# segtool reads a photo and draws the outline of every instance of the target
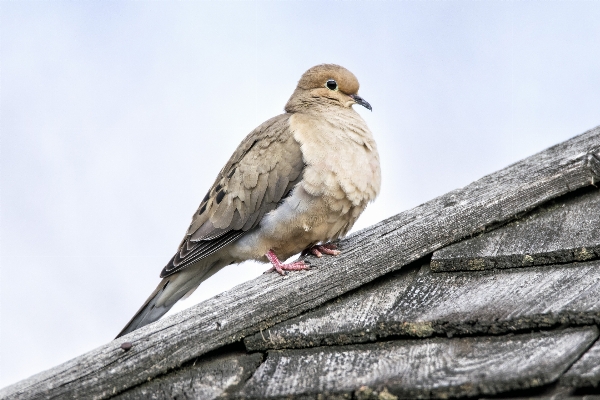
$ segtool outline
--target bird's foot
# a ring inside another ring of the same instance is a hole
[[[327,243],[322,245],[316,245],[309,248],[304,251],[303,254],[312,254],[317,257],[321,258],[323,254],[336,256],[342,253],[338,250],[336,245],[331,243]]]
[[[273,266],[273,267],[264,272],[269,273],[275,271],[281,275],[285,275],[285,271],[291,271],[306,270],[311,268],[303,261],[298,261],[286,264],[285,264],[280,261],[272,250],[269,250],[266,255],[269,260]]]

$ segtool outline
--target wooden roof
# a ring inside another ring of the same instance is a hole
[[[556,392],[578,394],[600,383],[600,348],[596,342],[600,317],[600,192],[595,186],[600,180],[600,126],[477,181],[357,233],[340,242],[340,257],[306,258],[314,268],[280,277],[275,274],[264,275],[173,316],[149,325],[79,357],[0,391],[2,399],[91,398],[155,399],[188,398],[365,398],[391,399],[401,397],[439,398],[501,394],[515,396]],[[134,344],[128,352],[119,347],[125,341]]]

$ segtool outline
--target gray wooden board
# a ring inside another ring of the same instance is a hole
[[[256,370],[262,361],[263,357],[260,353],[249,354],[236,352],[231,354],[223,355],[200,361],[171,373],[141,384],[112,398],[116,400],[169,400],[173,399],[182,400],[186,399],[205,400],[211,400],[226,395],[228,391],[233,392],[240,388]]]
[[[590,155],[600,152],[600,126],[459,189],[351,235],[338,244],[343,253],[339,257],[308,258],[316,268],[289,274],[286,280],[276,274],[264,275],[170,317],[151,324],[58,366],[1,390],[0,397],[7,399],[66,398],[105,398],[113,394],[114,388],[119,392],[173,369],[194,358],[301,313],[399,268],[453,242],[511,219],[551,199],[600,180]],[[133,348],[124,355],[119,346],[126,341],[133,342]]]
[[[505,270],[444,273],[431,273],[428,268],[424,268],[392,309],[378,324],[383,334],[400,334],[426,336],[435,333],[448,335],[481,333],[492,334],[525,329],[549,327],[559,324],[583,324],[600,322],[600,259],[589,262]]]
[[[344,295],[314,310],[281,323],[244,339],[245,347],[250,351],[278,348],[312,347],[337,344],[358,343],[377,340],[377,323],[382,315],[386,314],[398,300],[417,274],[418,268],[406,268],[380,278],[375,281],[363,286],[357,290]]]
[[[561,383],[568,386],[577,387],[598,387],[600,383],[600,341],[597,341],[565,374],[561,379]]]
[[[385,342],[371,344],[291,350],[270,350],[267,359],[243,388],[239,397],[264,399],[271,398],[315,397],[319,394],[329,395],[355,392],[367,388],[380,392],[385,390],[394,395],[405,398],[441,398],[501,393],[512,390],[541,386],[554,381],[592,344],[599,334],[595,326],[551,332],[489,337],[445,338]]]
[[[157,378],[126,391],[114,397],[115,400],[167,400],[176,399],[180,400],[187,399],[206,400],[215,399],[224,395],[229,391],[236,391],[248,380],[262,362],[263,356],[259,353],[249,354],[237,352],[230,354],[223,355],[200,361],[171,373]]]
[[[510,268],[537,265],[583,261],[600,258],[600,190],[592,186],[582,194],[574,197],[567,195],[565,200],[552,201],[520,219],[496,230],[451,245],[434,252],[431,263],[432,270],[437,271],[468,270],[478,270],[496,268]]]
[[[413,279],[410,274],[391,277],[387,281],[367,287],[320,308],[276,325],[245,339],[247,349],[256,350],[309,347],[327,344],[341,344],[358,343],[392,335],[402,335],[424,337],[439,334],[451,336],[458,334],[497,334],[535,328],[546,328],[563,324],[589,324],[600,323],[600,259],[588,262],[505,270],[433,273],[426,264]],[[362,303],[363,298],[370,314],[367,319],[356,313]],[[381,292],[382,300],[372,307],[370,301]]]

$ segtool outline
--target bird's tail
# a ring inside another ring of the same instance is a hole
[[[215,259],[205,262],[190,266],[179,272],[164,278],[133,317],[116,337],[117,338],[122,336],[157,320],[170,310],[176,302],[183,298],[188,296],[205,280],[229,263],[222,260]]]

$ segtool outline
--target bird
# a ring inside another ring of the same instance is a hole
[[[272,264],[270,271],[282,274],[310,268],[303,260],[286,263],[282,261],[302,252],[320,257],[324,254],[334,256],[340,253],[334,242],[347,234],[366,207],[379,194],[381,182],[380,160],[375,140],[364,119],[353,109],[352,105],[360,105],[372,111],[371,105],[358,95],[359,83],[354,74],[344,67],[334,64],[320,64],[309,69],[303,74],[284,108],[285,112],[264,122],[245,137],[223,168],[193,215],[191,223],[175,254],[161,272],[161,281],[143,305],[119,334],[117,338],[159,319],[178,301],[189,296],[203,282],[225,266],[251,259]]]

